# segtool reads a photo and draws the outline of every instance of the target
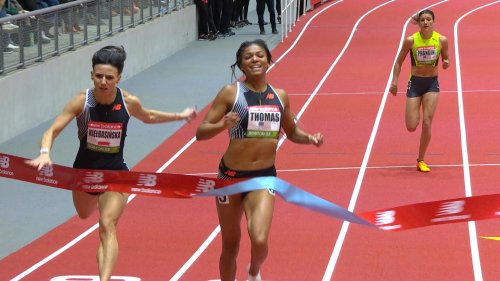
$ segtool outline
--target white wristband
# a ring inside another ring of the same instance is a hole
[[[40,150],[40,154],[49,154],[50,151],[49,148],[41,148]]]

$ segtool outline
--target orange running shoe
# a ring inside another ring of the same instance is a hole
[[[428,166],[424,161],[425,160],[417,160],[417,170],[421,172],[430,172],[431,170]]]

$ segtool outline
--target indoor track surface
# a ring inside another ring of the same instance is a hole
[[[422,202],[497,193],[500,179],[500,134],[499,125],[500,81],[498,75],[500,40],[500,1],[482,0],[398,0],[345,0],[327,2],[302,17],[287,38],[273,50],[274,65],[268,72],[268,82],[289,92],[292,109],[297,115],[299,124],[307,133],[323,132],[325,141],[322,147],[299,145],[284,139],[278,150],[276,166],[280,178],[356,213]],[[500,241],[481,238],[487,236],[500,236],[500,220],[446,224],[397,232],[390,232],[348,223],[295,206],[277,198],[270,238],[270,254],[262,268],[263,280],[303,281],[324,280],[348,281],[445,280],[500,280]],[[218,260],[221,248],[214,198],[168,199],[134,195],[118,225],[120,253],[114,273],[115,280],[182,280],[197,281],[218,280]],[[451,65],[447,70],[439,69],[440,98],[433,124],[433,136],[425,159],[432,169],[431,173],[419,173],[415,167],[421,127],[412,133],[406,130],[404,118],[406,84],[410,68],[410,58],[406,57],[400,77],[397,97],[388,93],[393,65],[403,39],[419,29],[408,20],[412,14],[423,8],[431,8],[436,16],[434,29],[448,38]],[[93,280],[97,274],[95,255],[98,243],[97,219],[97,214],[83,221],[75,217],[0,261],[0,280]],[[195,122],[185,125],[137,164],[132,170],[213,176],[229,139],[224,133],[209,141],[195,141],[193,133],[207,111],[208,106],[200,109],[200,116]],[[246,268],[250,258],[249,238],[244,230],[238,261],[237,280],[246,280]]]

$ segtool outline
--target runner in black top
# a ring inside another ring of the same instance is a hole
[[[245,75],[244,81],[227,85],[220,90],[203,122],[198,128],[196,135],[198,140],[210,139],[225,130],[229,130],[230,141],[219,166],[219,178],[269,176],[276,176],[274,165],[279,135],[282,128],[291,142],[321,146],[323,142],[323,136],[320,132],[310,136],[296,125],[294,116],[290,109],[288,95],[284,90],[270,87],[266,79],[266,73],[272,60],[271,53],[263,40],[256,40],[251,42],[243,42],[236,54],[236,62],[232,67],[238,66]],[[257,190],[251,192],[223,197],[217,199],[217,208],[222,237],[222,250],[219,267],[221,281],[235,280],[236,270],[236,263],[241,235],[240,223],[244,212],[247,219],[248,231],[251,242],[251,260],[248,270],[248,281],[261,280],[260,269],[268,253],[268,239],[274,206],[274,193],[268,190]]]
[[[186,108],[182,113],[170,113],[144,108],[138,98],[117,87],[124,65],[126,54],[123,47],[107,46],[96,52],[92,59],[92,67],[91,78],[94,84],[94,88],[82,92],[68,102],[64,109],[47,131],[42,135],[40,154],[37,158],[26,162],[30,165],[41,169],[45,166],[51,165],[50,150],[56,137],[73,119],[77,119],[80,147],[73,167],[82,168],[121,170],[126,170],[127,167],[123,159],[123,149],[129,117],[133,116],[145,123],[160,123],[181,120],[189,121],[196,117],[196,111],[192,108]],[[127,202],[128,194],[116,192],[107,192],[95,194],[90,194],[79,191],[73,191],[73,203],[80,218],[88,218],[97,207],[99,211],[99,228],[100,242],[97,254],[100,281],[109,281],[118,255],[118,244],[116,236],[116,226]]]

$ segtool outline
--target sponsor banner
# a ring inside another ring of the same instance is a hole
[[[360,213],[358,215],[383,230],[395,231],[435,225],[461,222],[482,220],[496,218],[500,218],[500,194],[492,194],[490,195],[485,195],[428,202],[401,206],[389,209]]]
[[[97,170],[75,169],[54,164],[51,166],[45,167],[39,171],[35,168],[28,166],[25,162],[27,159],[6,154],[0,154],[0,177],[4,177],[42,185],[71,190],[77,190],[87,192],[102,192],[111,191],[172,198],[190,198],[195,194],[229,185],[237,181],[231,180],[223,180],[206,177],[172,174],[148,172],[117,171],[109,170]]]
[[[227,180],[188,175],[146,172],[75,169],[57,165],[46,167],[39,171],[25,164],[27,159],[6,154],[0,154],[0,177],[4,177],[59,188],[89,192],[101,192],[112,191],[171,198],[191,198],[195,196],[225,196],[262,189],[268,189],[273,190],[287,202],[318,212],[331,217],[388,231],[397,231],[442,224],[490,219],[500,217],[500,194],[485,195],[436,201],[407,205],[374,211],[355,213],[275,177],[261,177],[249,179]]]
[[[273,189],[286,201],[332,217],[351,222],[376,227],[382,230],[391,231],[397,231],[442,224],[490,219],[500,217],[500,194],[486,195],[429,202],[408,205],[387,209],[358,213],[355,214],[326,200],[298,188],[278,178],[268,177],[261,177],[238,183],[222,188],[208,191],[197,196],[207,196],[212,195],[217,196],[230,195],[253,190],[265,188]]]
[[[336,205],[322,198],[307,192],[287,182],[275,177],[257,177],[242,182],[236,183],[226,187],[212,190],[197,195],[200,196],[220,196],[231,195],[259,189],[270,189],[275,190],[278,195],[288,202],[323,214],[343,220],[369,226],[373,226],[369,222],[342,207]]]

